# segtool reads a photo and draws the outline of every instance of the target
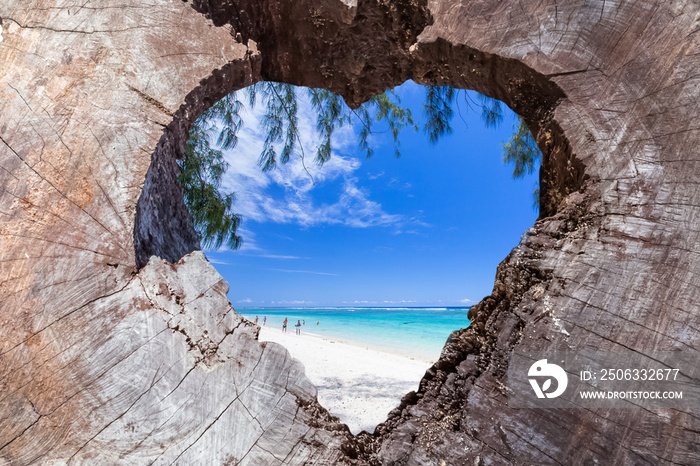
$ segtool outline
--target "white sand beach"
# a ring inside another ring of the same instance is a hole
[[[308,334],[302,331],[302,335],[296,336],[293,327],[285,334],[279,328],[261,327],[260,340],[280,343],[288,349],[292,356],[303,363],[308,377],[318,388],[318,398],[320,403],[356,434],[363,430],[373,432],[377,424],[385,420],[389,412],[397,406],[404,395],[412,390],[417,390],[419,382],[432,363],[337,340]]]

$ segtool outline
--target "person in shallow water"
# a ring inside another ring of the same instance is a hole
[[[266,321],[267,319],[265,315],[263,318],[263,326],[267,325],[266,324]]]
[[[296,325],[295,323],[296,331],[296,335],[300,335],[300,329],[302,324],[301,323],[299,319]]]
[[[283,325],[282,329],[283,333],[286,333],[287,329],[287,327],[288,321],[286,317],[283,322]]]

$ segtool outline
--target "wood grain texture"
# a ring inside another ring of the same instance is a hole
[[[0,51],[0,163],[2,247],[0,253],[0,464],[281,464],[288,455],[296,460],[341,463],[339,443],[348,433],[315,403],[315,389],[282,347],[257,342],[257,330],[234,312],[226,298],[227,285],[199,251],[172,265],[154,257],[139,270],[135,243],[149,234],[173,262],[198,247],[173,174],[174,155],[195,116],[217,97],[211,87],[249,85],[256,60],[251,49],[234,41],[229,27],[218,27],[180,0],[148,3],[95,1],[76,6],[73,2],[3,2],[0,11],[4,31]],[[140,230],[134,228],[139,198],[146,209]],[[324,422],[341,431],[338,435],[321,427]]]
[[[698,356],[700,327],[700,175],[700,6],[694,1],[637,0],[463,1],[273,1],[177,0],[125,1],[11,0],[0,3],[0,187],[0,464],[456,464],[700,464],[700,412],[696,410],[529,410],[508,408],[503,385],[510,351],[535,349],[681,350]],[[472,327],[452,335],[440,359],[375,434],[353,437],[315,401],[315,389],[282,347],[257,342],[257,331],[234,312],[226,298],[227,286],[201,253],[176,180],[176,162],[195,117],[224,94],[262,79],[325,87],[343,95],[351,106],[407,79],[473,89],[504,101],[526,119],[545,155],[541,174],[543,214],[498,269],[493,293],[471,310]]]

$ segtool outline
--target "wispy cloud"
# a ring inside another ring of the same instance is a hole
[[[379,301],[375,300],[355,300],[351,302],[345,301],[341,302],[344,304],[350,304],[361,305],[372,304],[376,305],[381,304],[396,304],[405,305],[414,304],[418,301],[410,300],[383,300]]]
[[[392,177],[388,183],[387,182],[387,186],[391,187],[392,189],[407,190],[411,188],[413,184],[409,183],[402,183],[399,179],[395,178]]]
[[[272,304],[291,305],[310,305],[315,303],[313,301],[299,300],[282,300],[280,301],[271,301]]]
[[[238,300],[238,303],[251,303],[254,301],[250,298],[246,298],[244,299]]]
[[[387,213],[379,202],[372,200],[369,190],[361,186],[356,173],[361,164],[360,160],[343,154],[356,140],[353,129],[347,125],[335,131],[333,143],[335,150],[330,160],[321,167],[313,161],[315,154],[310,151],[318,145],[319,138],[315,131],[315,113],[308,102],[303,99],[299,108],[299,136],[305,150],[303,163],[299,154],[293,155],[288,164],[278,164],[277,169],[264,174],[257,163],[265,137],[261,124],[263,109],[261,105],[244,115],[245,123],[239,134],[239,145],[233,150],[224,152],[230,167],[222,184],[225,189],[236,193],[235,210],[245,219],[261,222],[294,223],[305,227],[321,225],[344,225],[356,228],[383,227],[399,228],[414,221],[401,215]],[[320,202],[314,197],[315,189],[337,182],[340,186],[334,197],[327,202]],[[263,252],[257,246],[249,231],[241,232],[244,239],[242,250]]]
[[[225,261],[219,260],[209,256],[207,256],[208,261],[213,264],[222,265],[230,265],[230,263]]]
[[[292,260],[303,259],[302,257],[289,255],[264,254],[258,254],[257,256],[259,257],[272,259],[287,260]]]
[[[304,270],[299,270],[279,269],[267,269],[267,270],[279,272],[290,273],[295,273],[310,274],[328,276],[339,276],[337,275],[339,274],[314,271]]]
[[[469,299],[467,299],[466,298],[461,300],[460,299],[460,303],[467,304],[473,301]]]

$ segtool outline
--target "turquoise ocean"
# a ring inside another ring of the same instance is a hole
[[[281,331],[283,319],[288,318],[288,333],[294,334],[296,324],[298,320],[306,323],[301,328],[302,333],[311,334],[353,344],[401,354],[429,361],[436,361],[447,339],[452,332],[468,326],[468,308],[420,308],[339,307],[335,308],[238,308],[237,311],[252,322],[258,315],[258,325],[263,326],[263,317],[267,317],[266,327]]]

